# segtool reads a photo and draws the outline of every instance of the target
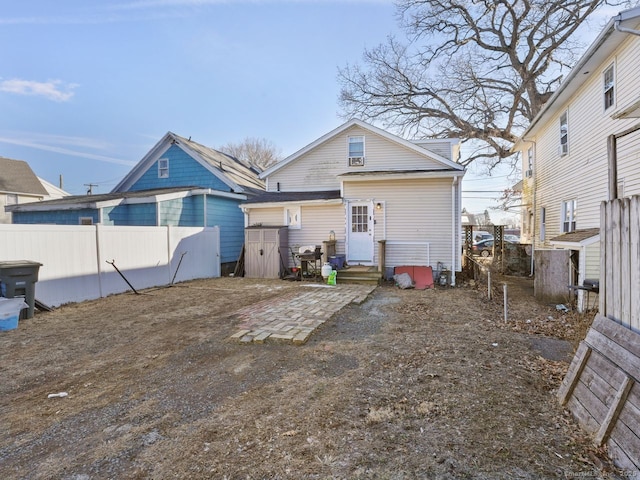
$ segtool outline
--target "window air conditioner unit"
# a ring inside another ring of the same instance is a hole
[[[567,155],[568,153],[568,144],[561,144],[559,147],[559,154],[562,155]]]
[[[349,166],[364,166],[364,157],[349,157]]]
[[[529,169],[525,171],[525,177],[527,178],[531,178],[533,174],[532,170],[530,169]]]

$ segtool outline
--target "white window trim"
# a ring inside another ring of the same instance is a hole
[[[169,178],[169,159],[167,158],[162,158],[158,160],[158,178]]]
[[[301,209],[300,205],[294,205],[292,206],[284,207],[284,224],[290,229],[301,229]]]
[[[561,217],[561,233],[567,233],[574,232],[576,229],[576,220],[577,202],[574,198],[570,200],[564,201],[562,202]],[[567,222],[567,215],[568,214],[569,219]]]
[[[560,115],[559,120],[560,124],[559,153],[562,156],[569,154],[569,145],[568,110],[566,110]],[[566,130],[566,135],[563,135],[563,124]],[[563,144],[563,136],[566,136],[566,140]],[[564,117],[564,122],[562,121]]]
[[[366,152],[365,135],[353,135],[347,137],[347,148],[348,166],[364,166],[366,156]],[[352,142],[351,139],[360,139],[362,144],[362,156],[351,156],[350,146]]]
[[[604,112],[608,110],[615,107],[616,103],[616,74],[615,61],[605,68],[602,74],[603,100],[603,104]],[[606,86],[606,75],[611,69],[613,77],[611,86],[612,94],[612,101],[611,105],[606,106],[606,95],[608,90]]]

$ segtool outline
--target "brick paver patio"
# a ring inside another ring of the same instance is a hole
[[[361,304],[376,287],[375,285],[337,285],[331,286],[325,285],[311,284],[304,286],[303,290],[270,299],[257,303],[234,312],[231,316],[239,321],[239,330],[230,337],[246,344],[252,343],[277,342],[290,343],[300,345],[306,343],[313,331],[328,320],[331,316],[350,303]]]

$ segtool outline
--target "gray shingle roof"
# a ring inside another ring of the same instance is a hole
[[[600,233],[600,228],[593,228],[587,229],[577,230],[573,232],[567,233],[554,237],[549,241],[556,242],[563,242],[578,243],[593,237]]]
[[[252,203],[293,202],[297,202],[319,200],[331,200],[341,198],[340,194],[340,190],[333,190],[329,191],[296,192],[264,192],[242,203]]]
[[[26,194],[42,196],[47,196],[48,193],[30,167],[27,162],[0,157],[0,192],[20,194]]]
[[[258,174],[254,171],[248,168],[237,159],[229,155],[180,136],[172,133],[172,135],[187,147],[195,152],[204,160],[212,166],[222,172],[231,180],[242,187],[264,191],[264,182],[258,179]]]

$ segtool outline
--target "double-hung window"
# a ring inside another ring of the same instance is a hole
[[[166,158],[162,158],[158,160],[158,178],[169,178],[169,160]]]
[[[611,107],[615,104],[615,73],[614,66],[612,63],[603,73],[603,83],[604,105],[604,109],[606,110]]]
[[[568,123],[568,113],[565,111],[560,117],[560,155],[567,155],[569,151]]]
[[[348,139],[348,162],[349,166],[364,166],[365,157],[364,142],[364,136],[349,136]]]
[[[563,202],[562,207],[562,233],[567,233],[572,232],[576,230],[576,216],[577,204],[576,200],[571,200]]]

